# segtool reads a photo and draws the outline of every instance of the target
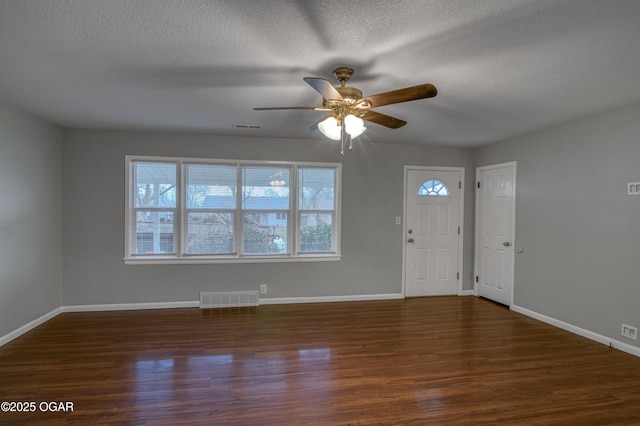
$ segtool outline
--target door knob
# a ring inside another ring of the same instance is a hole
[[[413,238],[409,238],[408,241],[410,243],[414,243],[415,242]]]
[[[508,242],[503,242],[503,246],[508,247],[512,244],[511,243],[507,241]]]

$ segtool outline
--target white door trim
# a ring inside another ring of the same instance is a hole
[[[404,172],[403,197],[403,215],[402,238],[402,293],[406,298],[406,250],[407,226],[407,213],[406,209],[407,199],[407,187],[409,170],[430,171],[439,171],[458,172],[461,185],[459,192],[459,219],[460,233],[458,236],[458,263],[457,267],[460,274],[457,285],[458,296],[463,294],[463,282],[464,274],[463,263],[464,219],[464,201],[465,179],[465,167],[459,167],[422,166],[410,166],[404,165]]]
[[[517,161],[511,161],[476,168],[475,182],[474,185],[478,184],[481,171],[504,167],[513,167],[513,188],[514,200],[511,213],[513,219],[511,232],[513,244],[515,250],[516,232],[516,212],[517,190]],[[479,274],[478,266],[479,240],[479,198],[480,194],[476,187],[475,196],[475,219],[474,226],[475,230],[474,255],[474,277],[473,281],[474,287],[474,295],[478,296],[478,283],[476,280]],[[509,290],[510,307],[514,305],[515,270],[515,254],[510,265],[512,279],[510,283],[511,287]]]

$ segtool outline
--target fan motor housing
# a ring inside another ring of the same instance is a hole
[[[357,88],[353,87],[346,86],[344,87],[336,87],[336,90],[340,93],[347,103],[352,104],[361,99],[363,94],[361,90]],[[327,106],[329,102],[325,99],[323,102],[323,106]]]

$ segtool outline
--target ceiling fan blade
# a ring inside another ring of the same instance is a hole
[[[369,110],[364,113],[361,118],[368,121],[393,129],[399,128],[407,124],[407,122],[394,117],[376,112],[376,111]]]
[[[365,97],[357,103],[363,102],[372,108],[387,105],[410,101],[433,97],[437,95],[437,88],[433,85],[429,83],[405,88],[373,95]]]
[[[326,111],[331,111],[331,109],[330,108],[322,107],[261,107],[257,108],[252,108],[257,111],[266,110],[305,110]]]
[[[321,94],[324,99],[329,100],[340,101],[344,101],[344,98],[342,96],[331,83],[331,82],[327,80],[322,78],[310,77],[304,77],[304,81],[308,83],[311,87]]]

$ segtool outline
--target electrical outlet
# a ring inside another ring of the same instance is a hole
[[[634,327],[626,324],[622,324],[621,333],[622,336],[633,340],[637,340],[638,336],[638,331],[637,327]]]
[[[640,195],[640,182],[630,182],[626,185],[628,185],[627,190],[628,195]]]
[[[260,284],[260,294],[267,294],[267,284]]]

